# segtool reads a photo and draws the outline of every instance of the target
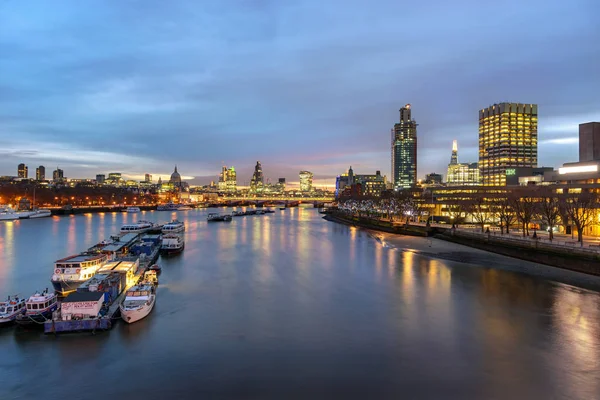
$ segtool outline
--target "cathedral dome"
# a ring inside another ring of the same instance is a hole
[[[176,184],[180,184],[181,182],[181,176],[178,172],[177,170],[177,166],[176,165],[174,171],[172,174],[170,179],[170,183]]]

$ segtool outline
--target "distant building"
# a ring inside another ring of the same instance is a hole
[[[411,105],[407,104],[400,109],[400,122],[395,124],[391,132],[392,140],[392,181],[394,189],[397,190],[413,187],[417,181],[417,122],[411,118]]]
[[[105,181],[106,184],[114,186],[119,186],[123,184],[122,174],[120,173],[113,172],[108,174],[108,178]]]
[[[506,185],[506,170],[511,168],[528,167],[533,168],[537,167],[537,146],[538,108],[536,104],[509,103],[499,103],[479,111],[479,168],[483,185],[490,186],[501,186]]]
[[[148,173],[147,174],[146,172],[144,181],[149,183],[152,182],[152,175]]]
[[[97,174],[95,179],[97,184],[103,184],[105,182],[106,176],[103,174]]]
[[[264,178],[260,161],[257,161],[253,175],[251,179],[250,187],[251,191],[257,192],[261,192],[263,190],[264,186]]]
[[[579,124],[579,162],[600,160],[600,122],[591,122],[587,123]]]
[[[45,179],[45,167],[40,165],[40,166],[36,168],[36,180],[39,181],[44,181]]]
[[[387,183],[385,177],[378,171],[374,174],[355,174],[351,166],[347,173],[341,175],[336,178],[336,188],[335,193],[336,197],[341,197],[345,192],[347,196],[350,192],[353,197],[357,195],[366,196],[379,197],[387,188]]]
[[[453,140],[452,152],[450,162],[448,165],[446,181],[448,186],[474,186],[480,184],[480,177],[478,163],[458,163],[458,148],[457,141]]]
[[[23,163],[22,163],[18,165],[18,178],[28,178],[28,167]]]
[[[313,177],[313,173],[308,171],[300,171],[299,173],[300,187],[300,191],[304,192],[308,192],[312,191]]]
[[[432,185],[433,184],[439,184],[441,185],[443,180],[443,176],[440,174],[435,173],[431,173],[426,175],[424,184],[425,183],[426,184]]]
[[[169,183],[170,184],[175,188],[177,188],[181,189],[182,187],[182,183],[181,176],[178,172],[177,170],[177,166],[175,165],[174,171],[171,175]]]
[[[57,167],[57,169],[53,171],[53,181],[56,182],[60,182],[64,180],[64,171],[61,169]]]
[[[223,166],[219,176],[218,187],[219,191],[234,192],[237,190],[237,174],[234,167],[227,168],[226,166]]]

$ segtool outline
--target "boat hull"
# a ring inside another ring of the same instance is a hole
[[[58,308],[58,304],[56,303],[50,309],[41,313],[33,315],[23,314],[16,317],[14,322],[20,326],[34,328],[38,328],[43,329],[44,323],[52,318],[52,313]]]
[[[85,280],[77,281],[56,281],[52,280],[51,282],[56,293],[62,296],[66,296],[70,293],[75,292],[79,286],[85,282]]]
[[[121,316],[124,321],[128,323],[133,323],[138,321],[146,317],[152,310],[154,306],[156,299],[154,296],[149,305],[146,305],[138,309],[132,310],[126,310],[120,305]]]
[[[183,245],[179,248],[161,248],[160,250],[160,254],[165,255],[172,255],[180,253],[184,250],[185,244],[181,244]]]

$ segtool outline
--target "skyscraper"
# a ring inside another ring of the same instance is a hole
[[[64,178],[64,174],[63,170],[57,167],[57,169],[53,171],[53,181],[55,182],[59,182],[63,180]]]
[[[400,109],[400,122],[395,124],[391,132],[392,160],[392,182],[395,190],[410,188],[416,184],[417,170],[417,122],[411,118],[411,105],[407,104]]]
[[[44,181],[45,179],[45,167],[40,165],[37,169],[36,167],[36,180],[39,181]]]
[[[257,161],[250,185],[252,191],[262,191],[264,187],[264,179],[263,175],[262,168],[260,161]]]
[[[591,122],[587,123],[579,124],[579,162],[591,161],[596,160],[600,160],[600,122]]]
[[[237,173],[234,167],[232,165],[228,170],[227,172],[226,189],[228,192],[233,192],[237,191]]]
[[[22,163],[18,165],[18,177],[21,178],[28,178],[28,167],[23,163]]]
[[[480,177],[478,163],[458,163],[458,147],[457,140],[453,140],[452,151],[450,162],[448,165],[447,174],[447,185],[450,186],[476,185],[480,185]]]
[[[313,173],[308,171],[300,171],[299,173],[300,185],[300,191],[305,192],[310,192],[312,189]]]
[[[148,173],[146,173],[145,176],[145,182],[152,182],[152,175]]]
[[[479,111],[479,167],[483,185],[491,185],[502,186],[506,185],[506,170],[519,167],[537,167],[537,140],[538,108],[536,104],[507,103],[498,103]]]
[[[450,163],[450,165],[454,165],[458,164],[458,158],[457,154],[458,150],[457,140],[453,140],[452,151]]]

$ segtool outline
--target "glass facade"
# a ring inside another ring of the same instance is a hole
[[[506,185],[506,169],[518,167],[537,167],[537,141],[538,109],[536,104],[507,103],[499,103],[479,111],[479,169],[483,185],[490,186],[501,186]]]
[[[417,122],[411,119],[411,105],[407,103],[400,111],[400,122],[395,124],[392,130],[392,178],[393,188],[396,190],[409,188],[415,186],[417,175]]]

